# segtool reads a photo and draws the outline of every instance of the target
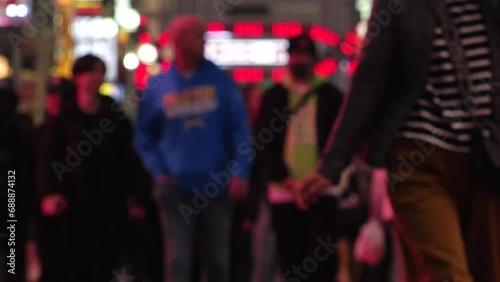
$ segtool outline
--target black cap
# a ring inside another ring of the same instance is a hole
[[[104,61],[93,55],[89,54],[84,56],[77,59],[74,64],[72,70],[73,76],[76,76],[83,73],[88,72],[93,72],[96,68],[97,64],[100,64],[103,68],[104,72],[106,72],[106,67]]]
[[[291,53],[306,53],[312,55],[316,60],[317,56],[315,45],[311,38],[307,35],[303,34],[296,37],[290,38],[289,41],[289,45],[288,52]]]
[[[61,94],[63,97],[67,98],[74,95],[75,93],[76,88],[72,81],[64,78],[58,77],[52,77],[48,80],[47,89],[47,95],[56,94]]]

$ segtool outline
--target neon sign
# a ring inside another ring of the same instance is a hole
[[[285,66],[288,62],[288,53],[287,55],[288,41],[285,39],[208,39],[205,45],[205,54],[206,58],[212,61],[216,64],[223,67],[226,66]]]

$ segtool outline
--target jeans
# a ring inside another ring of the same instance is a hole
[[[337,247],[338,232],[336,199],[328,197],[318,197],[318,203],[311,206],[310,210],[306,211],[299,210],[294,204],[273,204],[272,209],[273,225],[277,235],[277,243],[280,260],[281,275],[284,282],[300,281],[317,282],[327,282],[334,281],[337,270],[337,258],[338,254]]]
[[[165,246],[165,266],[164,282],[192,282],[194,248],[196,240],[200,249],[201,262],[206,270],[207,282],[229,282],[230,265],[230,247],[232,212],[232,202],[226,197],[208,199],[206,204],[200,205],[196,200],[193,194],[183,191],[172,185],[161,186],[160,196],[157,200],[160,210],[160,218]]]

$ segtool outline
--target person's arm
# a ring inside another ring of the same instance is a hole
[[[330,132],[333,125],[338,115],[338,113],[342,104],[343,96],[342,92],[336,87],[329,83],[324,83],[319,90],[321,94],[318,97],[318,110],[317,117],[318,139],[319,137],[318,143],[321,151],[323,151],[327,143]]]
[[[58,145],[57,139],[57,135],[61,129],[56,126],[56,121],[52,120],[50,121],[46,121],[39,130],[38,141],[35,152],[36,164],[36,188],[34,198],[39,202],[42,197],[54,192],[54,188],[56,188],[58,182],[54,180],[52,169],[52,163],[59,160],[56,158]]]
[[[331,117],[332,117],[334,121],[338,116],[338,114],[342,105],[342,103],[344,96],[342,92],[335,86],[333,85],[327,84],[327,89],[329,90],[330,94],[330,98],[329,104],[330,102]]]
[[[248,180],[253,162],[253,156],[242,149],[245,146],[251,146],[251,135],[249,119],[244,101],[242,96],[236,85],[231,81],[229,81],[225,93],[227,94],[226,98],[228,102],[227,106],[228,114],[227,124],[230,136],[230,146],[233,164],[226,166],[228,167],[231,178],[229,186],[229,196],[235,201],[240,201],[245,200],[248,194]]]
[[[256,138],[255,148],[257,151],[259,162],[261,169],[261,174],[265,183],[276,181],[282,181],[289,176],[289,172],[284,162],[282,154],[283,148],[284,134],[286,125],[287,111],[286,103],[280,103],[281,95],[286,95],[279,92],[279,87],[273,87],[264,94],[262,100],[256,127],[254,134]],[[264,131],[272,130],[273,136],[270,142],[264,143],[259,136],[265,136]]]
[[[341,171],[350,163],[353,156],[360,147],[371,121],[386,91],[386,87],[391,75],[391,62],[394,52],[394,30],[398,20],[397,15],[393,15],[388,25],[384,27],[379,24],[376,17],[380,12],[388,9],[390,0],[375,0],[373,10],[368,25],[368,34],[361,52],[358,66],[353,76],[348,94],[342,106],[337,120],[332,130],[329,141],[317,170],[323,176],[327,178],[333,183],[338,182]]]
[[[135,139],[138,153],[142,160],[156,182],[163,180],[168,174],[167,168],[162,159],[158,146],[159,139],[161,138],[161,124],[162,114],[160,109],[154,105],[155,93],[149,90],[145,90],[143,94],[143,98],[138,107],[137,112],[137,117]]]
[[[62,193],[63,182],[69,175],[72,171],[66,162],[61,151],[66,145],[65,129],[64,124],[65,117],[61,116],[45,123],[38,137],[39,138],[36,153],[36,184],[33,202],[36,208],[33,213],[36,216],[53,216],[61,214],[66,208],[68,203]]]
[[[372,171],[370,187],[370,215],[369,213],[370,218],[380,220],[382,217],[382,212],[386,190],[388,189],[387,184],[387,170],[384,168],[374,168]]]
[[[237,164],[237,168],[230,172],[232,176],[235,176],[247,180],[250,174],[254,159],[251,154],[247,153],[241,149],[244,143],[251,146],[251,135],[250,124],[248,115],[244,100],[236,85],[231,82],[231,86],[232,91],[228,91],[228,98],[229,104],[228,108],[229,112],[229,126],[231,137],[231,147],[233,159]]]
[[[347,238],[340,238],[338,242],[338,271],[336,276],[337,282],[349,282],[352,280],[351,273],[352,253],[350,243]]]
[[[139,183],[137,178],[140,176],[141,162],[137,155],[133,145],[133,131],[131,123],[126,114],[122,111],[118,111],[117,114],[116,124],[118,125],[119,134],[120,146],[120,164],[123,177],[122,182],[125,186],[121,193],[124,193],[122,198],[127,200],[128,211],[131,218],[142,219],[145,217],[144,207],[150,194],[149,189],[144,189],[149,185],[146,183]]]

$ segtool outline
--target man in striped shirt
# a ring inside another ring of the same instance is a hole
[[[305,178],[296,192],[298,205],[306,209],[323,189],[338,182],[340,173],[366,140],[370,145],[367,161],[375,167],[387,167],[389,174],[388,184],[405,255],[408,281],[500,282],[500,198],[487,188],[481,171],[474,165],[476,120],[488,119],[500,130],[500,27],[500,3],[496,0],[379,0],[374,2],[374,8],[357,70],[353,77],[348,97],[342,108],[342,117],[333,129],[329,143],[316,172]]]
[[[458,84],[457,69],[453,64],[447,42],[441,26],[436,26],[434,30],[434,38],[432,42],[431,64],[425,93],[418,99],[398,135],[406,138],[427,141],[445,149],[457,152],[471,152],[472,132],[476,126],[470,113],[472,110],[477,117],[487,117],[492,115],[491,94],[492,89],[491,52],[486,24],[479,6],[475,0],[445,0],[448,11],[458,30],[473,85],[471,98],[465,101]]]

